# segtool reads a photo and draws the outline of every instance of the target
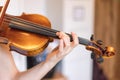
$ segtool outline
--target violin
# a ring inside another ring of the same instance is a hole
[[[56,32],[60,32],[57,30],[51,29],[51,24],[49,20],[44,16],[37,14],[26,14],[24,13],[20,16],[15,16],[7,14],[5,14],[5,12],[10,0],[7,0],[5,6],[3,6],[1,7],[0,22],[0,36],[5,38],[8,39],[9,46],[11,50],[18,51],[16,52],[23,54],[21,55],[30,56],[34,56],[41,53],[47,47],[49,43],[53,41],[54,38],[59,39],[57,35],[56,36]],[[79,44],[80,44],[85,46],[87,50],[91,51],[92,52],[91,55],[92,59],[97,59],[97,62],[103,62],[103,58],[110,57],[115,55],[115,51],[113,47],[109,46],[106,47],[101,44],[103,42],[100,40],[95,41],[93,36],[92,35],[90,40],[79,37],[78,36]],[[73,40],[71,35],[69,33],[65,33],[70,37],[70,41],[72,41]],[[2,42],[6,44],[7,41]]]

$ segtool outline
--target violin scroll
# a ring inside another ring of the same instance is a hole
[[[86,46],[86,49],[92,51],[91,56],[92,59],[96,59],[98,63],[100,63],[104,61],[103,57],[104,58],[108,58],[111,57],[115,55],[115,49],[114,48],[110,46],[104,47],[102,45],[102,41],[100,40],[94,41],[93,39],[93,35],[91,39],[91,44]]]
[[[105,48],[104,57],[110,57],[115,55],[115,51],[113,47],[109,46]]]

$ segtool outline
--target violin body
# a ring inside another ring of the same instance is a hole
[[[10,20],[9,22],[5,23],[7,22],[3,22],[0,27],[0,36],[5,37],[9,40],[10,49],[13,50],[14,50],[24,55],[29,56],[34,56],[41,53],[48,45],[51,40],[51,38],[41,35],[36,34],[29,32],[27,32],[20,30],[13,29],[9,27]],[[46,27],[51,28],[51,24],[49,20],[45,17],[41,15],[35,14],[26,14],[24,13],[20,16],[15,16],[35,23],[37,23],[41,25],[48,26]]]

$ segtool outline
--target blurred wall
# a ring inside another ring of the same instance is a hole
[[[70,33],[71,32],[73,31],[74,32],[78,34],[78,36],[84,38],[89,39],[91,35],[92,33],[93,35],[93,31],[94,15],[94,0],[64,0],[63,3],[63,30]],[[68,80],[92,80],[92,61],[90,57],[90,52],[84,49],[86,48],[82,45],[79,45],[78,47],[73,50],[75,51],[72,51],[70,55],[69,55],[64,59],[63,72],[67,77],[68,75]]]
[[[115,56],[110,58],[106,58],[104,61],[104,63],[99,65],[100,67],[101,69],[102,67],[103,72],[107,78],[107,80],[120,80],[120,68],[119,70],[120,62],[120,36],[119,38],[120,34],[120,0],[96,0],[95,3],[95,34],[96,39],[100,39],[104,41],[105,44],[103,45],[108,46],[112,46],[115,50]],[[97,77],[98,78],[94,80],[101,80]],[[98,75],[99,76],[101,76],[99,72]]]

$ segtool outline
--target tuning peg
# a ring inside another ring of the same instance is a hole
[[[96,43],[100,45],[104,44],[103,43],[103,41],[101,40],[97,40]]]
[[[91,59],[94,59],[95,57],[95,55],[92,51],[91,55]]]
[[[95,40],[94,39],[94,35],[92,34],[90,38],[91,41]]]
[[[99,56],[99,58],[97,58],[97,62],[100,63],[102,63],[104,60],[102,56]]]

